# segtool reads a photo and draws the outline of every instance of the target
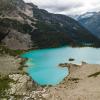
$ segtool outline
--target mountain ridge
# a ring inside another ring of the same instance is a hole
[[[100,39],[100,12],[95,12],[91,14],[93,15],[92,16],[83,18],[80,16],[78,19],[79,22],[86,28],[94,35]],[[86,15],[88,14],[87,12]]]
[[[95,42],[97,38],[93,35],[86,29],[73,19],[67,16],[58,14],[49,13],[48,11],[41,9],[40,9],[35,5],[31,3],[26,3],[22,0],[1,0],[0,7],[0,33],[1,37],[0,41],[8,47],[12,49],[24,49],[39,48],[56,47],[65,45],[70,44],[75,44],[83,42]],[[9,6],[9,8],[6,7]]]

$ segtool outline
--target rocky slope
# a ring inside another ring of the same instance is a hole
[[[0,100],[45,100],[44,97],[45,99],[48,95],[47,87],[43,87],[38,85],[32,80],[30,76],[23,71],[25,70],[21,70],[22,64],[22,63],[24,59],[23,59],[5,54],[4,56],[4,54],[2,55],[1,53],[0,58]],[[20,70],[19,68],[20,68],[21,68]]]
[[[81,15],[78,19],[79,22],[92,33],[100,39],[100,12],[92,12],[88,13]]]
[[[87,30],[83,27],[76,21],[73,19],[69,17],[64,15],[54,14],[48,12],[42,9],[40,9],[36,6],[33,4],[28,3],[28,4],[21,0],[1,0],[0,3],[0,42],[8,46],[9,48],[14,49],[24,49],[37,48],[41,48],[52,47],[61,46],[67,44],[76,44],[82,42],[94,42],[98,39],[93,35]]]

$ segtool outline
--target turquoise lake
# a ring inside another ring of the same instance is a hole
[[[36,50],[30,51],[22,55],[21,56],[21,57],[30,59],[26,62],[27,67],[28,65],[29,67],[27,69],[27,73],[31,76],[34,81],[41,85],[55,85],[60,83],[69,73],[68,69],[66,68],[62,68],[58,66],[61,63],[66,63],[70,62],[69,60],[70,58],[74,58],[75,60],[70,63],[81,64],[82,61],[84,61],[90,64],[100,64],[100,49],[96,48],[92,48],[88,47],[84,48],[79,48],[65,47],[61,47],[63,48],[58,48],[46,49]]]

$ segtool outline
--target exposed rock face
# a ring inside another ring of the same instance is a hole
[[[13,16],[18,17],[18,11],[24,10],[25,8],[25,3],[21,0],[1,0],[0,3],[0,15],[3,17],[7,17],[7,16],[11,17],[15,17]],[[16,12],[17,12],[17,13],[16,14]]]
[[[100,12],[90,12],[92,13],[87,13],[79,17],[78,20],[82,25],[90,31],[92,32],[90,33],[92,33],[100,39]],[[90,15],[90,16],[89,17],[89,15]]]
[[[14,75],[9,75],[9,78],[14,80],[14,81],[18,83],[11,83],[10,85],[11,89],[9,90],[9,94],[15,94],[18,95],[16,94],[21,95],[27,92],[28,88],[31,90],[29,91],[31,91],[33,83],[32,82],[30,78],[31,77],[29,77],[26,75],[16,74],[12,74]]]
[[[87,30],[78,23],[78,22],[71,18],[67,16],[58,14],[52,14],[44,10],[40,9],[36,6],[33,4],[26,3],[22,0],[1,0],[0,3],[0,40],[10,48],[13,49],[29,49],[33,47],[34,48],[38,48],[55,47],[60,46],[68,44],[72,44],[84,42],[95,42],[95,40],[98,39],[94,36]],[[16,43],[16,46],[13,44]]]
[[[14,50],[19,49],[21,49],[24,50],[22,49],[26,50],[31,48],[32,46],[31,36],[28,34],[24,34],[20,32],[16,32],[15,30],[11,30],[11,32],[9,32],[9,34],[1,41],[4,43],[11,49],[16,49]]]
[[[36,29],[35,26],[32,26],[31,23],[35,23],[35,18],[33,18],[33,16],[32,7],[29,6],[24,3],[23,0],[1,0],[0,5],[0,35],[1,33],[0,41],[4,43],[4,44],[8,46],[8,48],[13,49],[24,49],[22,50],[30,49],[33,45],[34,47],[34,41],[32,41],[31,36],[29,33],[35,29]]]
[[[44,88],[37,86],[36,85],[31,79],[29,76],[20,74],[11,74],[13,75],[9,75],[9,78],[13,80],[15,82],[11,82],[10,85],[10,90],[9,88],[8,93],[9,97],[14,99],[21,100],[45,100],[43,99],[47,98],[48,94],[48,92],[46,88]],[[11,96],[12,95],[14,96]],[[20,97],[17,97],[18,96]]]

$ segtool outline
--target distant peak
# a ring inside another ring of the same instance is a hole
[[[78,17],[77,19],[80,19],[89,18],[98,13],[96,12],[87,12],[83,14]]]
[[[38,7],[38,6],[32,3],[26,3],[31,6],[35,6]]]

